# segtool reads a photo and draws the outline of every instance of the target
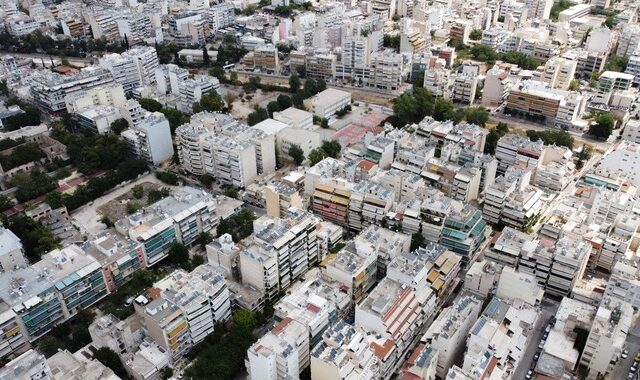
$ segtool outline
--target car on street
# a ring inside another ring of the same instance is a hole
[[[533,373],[533,371],[531,370],[529,370],[526,375],[525,378],[528,379],[532,379]]]
[[[627,358],[629,353],[628,350],[624,350],[621,355],[622,358],[625,359]]]

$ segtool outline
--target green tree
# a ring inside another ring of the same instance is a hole
[[[45,200],[46,203],[51,207],[55,209],[64,206],[63,199],[64,201],[64,199],[61,193],[57,191],[53,191],[46,195],[47,196]]]
[[[288,151],[288,155],[293,159],[296,164],[297,165],[301,165],[304,160],[304,153],[302,149],[297,145],[293,144],[289,147]]]
[[[37,170],[35,170],[29,173],[19,173],[14,176],[11,182],[12,185],[17,187],[15,194],[16,198],[20,203],[34,199],[55,189],[57,186],[49,176]]]
[[[288,108],[292,106],[293,105],[292,101],[290,97],[284,94],[282,94],[277,97],[277,101],[280,106],[281,109],[283,110]]]
[[[321,149],[324,151],[326,155],[333,158],[337,158],[339,155],[341,151],[341,146],[339,142],[334,140],[324,140],[321,145]]]
[[[126,205],[126,210],[127,214],[133,214],[135,213],[142,208],[142,205],[140,203],[132,201],[129,201]]]
[[[233,316],[233,320],[235,325],[239,328],[247,331],[251,331],[257,327],[257,319],[255,314],[247,310],[239,309]]]
[[[173,377],[174,373],[171,367],[166,367],[162,369],[161,374],[161,379],[163,380],[167,380]]]
[[[3,212],[13,207],[14,204],[13,203],[8,197],[4,195],[0,195],[0,212]]]
[[[118,118],[111,123],[110,128],[111,126],[111,131],[117,135],[120,135],[121,133],[122,132],[128,128],[129,128],[129,124],[127,120],[123,118]]]
[[[489,154],[495,154],[495,149],[497,145],[499,139],[508,133],[509,129],[506,123],[501,122],[494,128],[492,128],[487,136],[485,143],[484,153]]]
[[[433,111],[433,118],[438,121],[442,121],[449,120],[453,118],[455,112],[454,110],[453,103],[449,100],[442,98],[436,98]]]
[[[213,236],[208,232],[202,231],[198,236],[196,242],[200,245],[201,249],[205,249],[207,244],[211,243],[213,240]]]
[[[426,240],[422,234],[422,233],[418,232],[411,235],[411,243],[410,250],[413,251],[425,245]]]
[[[310,151],[308,158],[310,162],[310,165],[313,166],[327,157],[327,156],[324,150],[320,148],[317,148]]]
[[[167,261],[170,263],[181,267],[189,263],[189,252],[187,248],[183,245],[175,241],[170,247],[167,257]]]
[[[144,194],[144,187],[140,184],[133,186],[131,190],[134,198],[139,199],[143,198]]]
[[[490,66],[499,58],[498,54],[491,46],[480,44],[473,46],[470,50],[471,56],[477,60],[487,62]]]
[[[178,185],[179,177],[173,173],[169,172],[158,171],[157,173],[156,171],[156,177],[163,182],[168,184],[171,185]]]
[[[316,81],[312,78],[308,78],[310,79],[307,79],[304,85],[304,89],[305,95],[306,97],[310,97],[316,95],[318,92],[317,85]]]
[[[560,12],[571,7],[571,3],[567,0],[560,0],[560,1],[554,4],[551,9],[550,14],[550,19],[553,21],[557,21],[559,17]]]
[[[483,107],[470,107],[465,110],[465,118],[469,124],[470,123],[484,127],[489,119],[489,112]]]
[[[256,107],[253,112],[248,115],[247,122],[249,126],[252,126],[259,123],[260,122],[269,118],[269,115],[267,110],[261,107]]]
[[[483,33],[481,29],[474,29],[470,32],[469,37],[472,40],[479,40],[483,37],[482,36]]]
[[[204,66],[209,66],[211,62],[210,57],[208,53],[208,49],[207,49],[206,45],[202,47],[203,61]]]
[[[604,71],[625,72],[626,68],[630,57],[624,56],[620,56],[610,55],[605,65]]]
[[[272,101],[267,104],[267,109],[268,113],[271,118],[273,117],[274,112],[278,112],[282,110],[279,103],[276,101]]]
[[[212,112],[219,112],[224,108],[224,103],[222,99],[219,94],[214,91],[210,92],[210,93],[202,95],[200,101],[193,104],[193,112],[196,113],[205,111]]]
[[[327,89],[327,85],[325,80],[321,78],[316,80],[316,88],[318,92],[319,93]]]
[[[94,358],[113,371],[115,375],[119,376],[121,378],[128,378],[127,373],[123,366],[117,353],[107,347],[101,347],[94,352]]]
[[[615,125],[615,120],[613,116],[609,113],[601,113],[595,118],[596,123],[589,126],[589,133],[595,137],[603,139],[607,139],[612,133]]]
[[[146,98],[142,98],[138,100],[138,101],[141,107],[150,112],[158,112],[163,108],[161,103],[155,100],[156,99]]]
[[[66,348],[61,340],[51,335],[47,335],[40,339],[37,344],[37,348],[39,352],[40,352],[48,358],[52,356],[58,352],[58,350],[63,350]]]
[[[580,85],[580,81],[577,79],[575,79],[571,81],[569,86],[569,90],[574,91],[579,91],[581,87]]]
[[[301,82],[297,74],[292,74],[289,79],[289,88],[292,93],[296,93],[300,90]]]

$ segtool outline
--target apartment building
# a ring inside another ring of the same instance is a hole
[[[503,372],[505,377],[512,376],[519,365],[521,356],[517,353],[524,351],[532,342],[539,311],[532,306],[520,301],[507,301],[494,297],[484,310],[469,332],[463,367],[464,371],[471,371],[481,363],[486,360],[487,356],[495,358],[495,365]]]
[[[365,298],[371,288],[375,285],[376,279],[376,274],[378,263],[377,254],[369,249],[361,249],[354,243],[349,243],[334,256],[330,256],[325,265],[326,269],[325,273],[327,277],[341,284],[352,295],[354,302],[358,302]]]
[[[146,117],[137,125],[132,126],[121,133],[122,139],[129,145],[129,149],[132,155],[153,165],[156,166],[165,161],[173,158],[174,153],[170,127],[167,119],[161,112],[154,112]]]
[[[501,233],[497,233],[489,247],[484,252],[485,257],[499,264],[515,268],[518,266],[520,257],[523,252],[531,252],[537,248],[538,242],[534,236],[507,226]]]
[[[540,245],[532,252],[522,253],[518,267],[518,271],[531,274],[535,276],[539,285],[544,287],[546,293],[557,296],[567,296],[571,291],[576,281],[583,276],[591,250],[591,246],[586,242],[579,239],[571,238],[566,236],[559,239],[554,246],[546,246]]]
[[[435,308],[434,302],[421,297],[413,288],[406,288],[400,283],[385,277],[363,301],[356,305],[355,318],[355,325],[374,333],[380,334],[383,344],[373,346],[377,353],[382,355],[381,365],[382,379],[390,378],[409,352],[428,317]]]
[[[290,107],[280,112],[273,112],[273,119],[280,122],[287,124],[289,127],[303,129],[313,129],[313,114],[303,110],[298,109],[294,107]]]
[[[335,178],[333,179],[326,179],[320,180],[315,184],[312,196],[312,210],[325,219],[341,226],[347,227],[349,224],[349,204],[354,184],[345,180]]]
[[[167,256],[171,244],[178,242],[187,246],[193,245],[200,233],[214,231],[220,219],[216,213],[217,201],[214,196],[204,191],[189,187],[182,187],[173,194],[145,208],[141,211],[120,220],[115,223],[116,230],[123,235],[128,236],[131,240],[141,242],[144,248],[146,266],[153,266]]]
[[[413,198],[407,201],[403,212],[402,225],[403,232],[410,234],[421,232],[427,241],[439,242],[442,236],[442,232],[446,216],[453,212],[454,208],[458,207],[462,207],[458,202],[446,196],[436,189],[429,189],[422,199]]]
[[[113,83],[113,76],[108,70],[97,67],[84,68],[76,74],[68,76],[50,72],[42,72],[31,77],[31,95],[35,104],[52,113],[60,113],[66,110],[65,96],[75,92]]]
[[[495,152],[495,157],[497,161],[497,176],[504,175],[508,168],[515,166],[529,168],[535,170],[544,158],[544,143],[540,140],[533,142],[528,139],[530,138],[512,134],[508,134],[499,139]]]
[[[105,69],[109,70],[113,76],[115,82],[121,85],[126,93],[128,94],[132,93],[134,89],[141,86],[141,78],[138,69],[137,61],[134,58],[127,55],[125,53],[121,54],[114,53],[106,55],[99,60],[99,65]]]
[[[97,235],[95,239],[84,242],[81,246],[84,252],[94,258],[100,263],[109,292],[112,292],[129,280],[132,274],[146,267],[143,246],[138,242],[130,240],[106,231]]]
[[[603,298],[606,299],[619,300],[628,303],[637,308],[640,303],[640,274],[637,268],[627,262],[620,260],[613,266],[610,277],[605,290]]]
[[[309,340],[306,326],[290,318],[285,318],[263,336],[247,350],[248,359],[245,363],[247,368],[249,379],[255,379],[276,380],[290,378],[297,378],[310,365]]]
[[[498,271],[499,267],[494,261],[482,260],[473,263],[465,275],[465,280],[463,289],[472,293],[482,298],[486,298],[491,293],[492,293],[497,282],[499,275]]]
[[[379,224],[385,218],[391,207],[395,196],[393,190],[372,181],[361,181],[355,185],[350,194],[348,206],[348,221],[349,229],[356,232],[360,231],[370,225]]]
[[[275,73],[279,72],[279,67],[280,67],[278,55],[278,50],[276,46],[270,44],[258,46],[246,55],[243,59],[243,63],[251,68],[262,70],[271,73]]]
[[[507,99],[510,89],[514,84],[513,80],[509,77],[509,73],[505,70],[495,66],[486,73],[482,95],[482,105],[489,107],[497,107],[503,104]]]
[[[284,217],[288,214],[288,210],[292,207],[299,209],[304,209],[303,199],[302,198],[297,190],[281,183],[274,184],[265,186],[264,191],[265,207],[268,215],[277,218]]]
[[[620,356],[625,346],[627,335],[633,325],[633,309],[630,304],[619,300],[604,298],[597,311],[587,339],[585,347],[580,358],[580,364],[588,368],[587,379],[594,379],[604,376],[612,371],[616,361]]]
[[[228,320],[231,316],[230,294],[224,278],[218,269],[206,264],[197,267],[192,271],[188,273],[182,270],[177,270],[165,278],[154,284],[154,288],[159,290],[162,298],[177,306],[187,318],[191,341],[193,345],[200,343],[205,337],[213,332],[215,325]]]
[[[20,268],[25,268],[29,265],[21,240],[10,230],[0,226],[0,272],[5,272]]]
[[[76,315],[78,311],[89,307],[107,295],[108,291],[100,264],[92,257],[86,254],[78,246],[73,245],[60,249],[56,249],[44,255],[40,261],[29,267],[7,271],[0,275],[0,295],[2,299],[3,333],[1,341],[7,350],[7,345],[17,349],[21,346],[21,339],[32,342],[51,330],[54,326]]]
[[[7,363],[0,370],[0,378],[4,379],[35,380],[48,380],[54,378],[47,363],[45,356],[37,351],[30,349]]]
[[[252,244],[240,252],[239,257],[242,281],[246,285],[252,286],[264,295],[266,300],[272,300],[276,298],[280,290],[279,283],[280,278],[279,273],[277,251],[273,250],[268,250],[260,245]]]
[[[612,152],[604,156],[598,165],[598,168],[607,170],[621,174],[626,175],[628,181],[635,186],[640,186],[640,145],[635,143],[623,142]]]
[[[66,110],[70,113],[77,113],[96,106],[110,106],[121,109],[127,101],[122,85],[116,83],[112,83],[102,86],[94,87],[89,89],[75,92],[66,96],[65,98]]]
[[[170,15],[168,19],[168,24],[169,34],[175,41],[178,46],[197,45],[201,45],[205,43],[206,21],[201,13],[193,12],[183,12],[175,15]]]
[[[238,141],[226,136],[206,136],[202,150],[205,166],[205,172],[210,173],[222,183],[234,186],[238,188],[244,188],[255,180],[257,174],[256,151],[255,146],[247,141]]]
[[[623,129],[621,133],[622,139],[628,142],[638,144],[640,145],[640,121],[632,119],[625,124]]]
[[[306,78],[322,79],[330,83],[335,80],[336,75],[337,55],[329,53],[324,54],[316,53],[307,57],[306,58]]]
[[[452,306],[444,308],[433,322],[420,341],[427,343],[434,349],[438,351],[436,375],[443,378],[452,366],[455,359],[464,349],[464,343],[481,310],[482,302],[474,297],[470,296],[464,296],[455,300]]]
[[[440,241],[441,244],[462,257],[463,265],[473,260],[474,255],[478,253],[478,249],[482,243],[488,236],[490,229],[482,218],[482,212],[468,203],[460,209],[455,210],[446,216]]]
[[[280,290],[288,289],[290,285],[307,271],[309,267],[323,259],[319,255],[319,244],[317,239],[316,226],[318,219],[311,213],[298,209],[291,209],[286,218],[282,219],[276,219],[265,216],[254,221],[255,243],[270,251],[274,251],[277,259],[278,279]]]
[[[311,380],[339,380],[350,377],[366,379],[378,379],[382,375],[378,357],[370,342],[374,338],[359,327],[355,327],[340,320],[323,334],[322,341],[314,347],[311,353]]]

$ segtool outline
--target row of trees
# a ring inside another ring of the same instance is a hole
[[[5,102],[6,106],[18,105],[23,112],[5,118],[2,122],[5,130],[12,131],[28,126],[40,125],[41,121],[41,111],[36,107],[28,103],[21,101],[15,97],[11,97]]]
[[[414,88],[413,93],[406,93],[395,99],[393,107],[394,113],[390,120],[393,125],[399,128],[408,124],[419,123],[425,116],[430,116],[439,121],[452,120],[457,123],[463,120],[477,125],[484,126],[489,118],[489,113],[484,107],[471,107],[455,110],[452,101],[442,98],[435,98],[428,89],[420,88]]]
[[[97,51],[103,51],[120,53],[126,50],[126,45],[117,40],[111,42],[105,38],[77,39],[62,39],[56,40],[38,30],[36,30],[21,38],[13,36],[7,33],[0,33],[0,50],[19,53],[45,53],[52,56],[73,57],[85,57],[88,52]]]
[[[46,202],[53,207],[65,206],[70,211],[82,206],[100,197],[120,183],[134,179],[149,170],[148,165],[143,160],[128,160],[124,161],[120,160],[120,164],[113,170],[109,171],[103,175],[91,178],[84,185],[79,185],[72,194],[62,193],[56,191],[52,192],[47,195]]]
[[[546,130],[542,131],[528,130],[527,129],[526,134],[531,141],[535,141],[542,140],[545,145],[552,145],[563,146],[573,150],[574,143],[574,139],[571,134],[566,131],[558,130]]]

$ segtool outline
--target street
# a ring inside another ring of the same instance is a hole
[[[636,353],[640,352],[640,324],[636,321],[627,338],[626,344],[626,348],[629,352],[627,359],[620,359],[610,374],[605,377],[605,379],[617,380],[620,379],[626,379],[630,368],[634,361]],[[639,378],[637,371],[635,379]]]
[[[545,298],[542,300],[541,310],[536,325],[533,330],[533,334],[526,348],[514,373],[512,379],[519,380],[525,379],[526,374],[530,369],[533,362],[533,357],[538,350],[538,346],[541,340],[548,322],[551,316],[555,315],[559,307],[559,302]]]

